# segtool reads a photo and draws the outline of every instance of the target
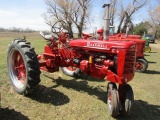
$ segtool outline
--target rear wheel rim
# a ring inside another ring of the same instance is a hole
[[[23,58],[20,52],[16,49],[12,49],[8,58],[9,62],[9,73],[13,84],[18,88],[23,88],[25,86],[26,82],[26,69]]]

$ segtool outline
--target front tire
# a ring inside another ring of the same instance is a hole
[[[126,84],[127,85],[119,85],[119,90],[118,88],[119,94],[119,98],[122,106],[122,110],[120,110],[120,113],[121,115],[126,117],[131,115],[132,109],[133,108],[134,96],[133,91],[130,85]]]
[[[118,93],[116,84],[112,82],[110,82],[109,84],[108,82],[107,91],[107,107],[109,114],[113,117],[114,117],[118,116],[119,112],[119,94]]]
[[[137,58],[135,68],[136,73],[137,72],[141,72],[142,73],[146,71],[148,67],[148,63],[146,59],[142,58]]]
[[[7,64],[8,72],[11,82],[12,85],[15,91],[20,94],[26,95],[33,91],[33,90],[35,87],[40,81],[40,73],[41,73],[39,69],[39,63],[37,59],[37,56],[34,50],[34,48],[31,48],[30,43],[25,40],[21,39],[17,39],[13,41],[11,41],[13,42],[9,45],[7,53]]]

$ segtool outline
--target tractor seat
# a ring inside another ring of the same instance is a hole
[[[103,28],[102,28],[98,30],[97,31],[98,34],[103,34]]]
[[[47,40],[51,41],[53,37],[53,35],[51,34],[45,34],[44,32],[40,31],[40,35],[46,40]]]
[[[82,33],[82,35],[88,37],[92,37],[92,35],[90,34]]]
[[[83,39],[86,39],[92,37],[92,35],[90,34],[86,34],[82,32]]]

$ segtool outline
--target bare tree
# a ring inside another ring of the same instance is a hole
[[[90,18],[91,8],[91,0],[77,0],[77,6],[78,4],[77,9],[74,10],[74,16],[73,14],[72,20],[75,24],[78,30],[78,37],[81,37],[81,34],[83,29],[86,25]]]
[[[123,4],[121,1],[120,8],[120,12],[122,13],[119,13],[120,20],[120,24],[119,22],[117,33],[121,32],[122,23],[123,25],[122,32],[125,32],[127,24],[130,23],[132,23],[131,18],[133,14],[145,5],[146,5],[147,0],[134,0],[129,3],[128,4],[125,8]]]
[[[73,27],[72,29],[73,23],[70,16],[71,16],[73,10],[75,6],[74,4],[74,0],[66,0],[68,1],[64,0],[45,0],[45,2],[48,7],[47,13],[44,14],[44,18],[47,24],[51,26],[56,23],[58,23],[59,26],[62,27],[68,31],[70,39],[71,38],[73,38]]]
[[[110,22],[112,26],[114,25],[114,21],[117,9],[117,0],[110,0]]]
[[[148,11],[150,18],[149,17],[149,22],[151,26],[151,28],[153,32],[155,37],[157,37],[157,35],[160,31],[160,6],[156,7],[155,9],[151,9]]]
[[[70,39],[71,38],[73,38],[73,33],[74,25],[78,31],[78,36],[81,37],[81,34],[84,27],[88,21],[90,16],[90,12],[89,11],[91,4],[91,0],[45,0],[46,5],[48,6],[48,10],[46,14],[44,14],[44,18],[46,22],[48,25],[52,25],[54,23],[58,22],[58,25],[62,27],[68,31]]]
[[[122,1],[120,1],[119,6],[119,10],[118,14],[120,21],[118,26],[117,33],[120,33],[121,31],[121,27],[125,18],[125,9],[123,4]]]

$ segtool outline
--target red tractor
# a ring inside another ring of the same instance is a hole
[[[83,39],[70,40],[69,42],[66,42],[67,36],[65,32],[61,31],[58,38],[51,35],[46,35],[41,32],[41,34],[46,40],[50,42],[50,43],[44,46],[44,52],[41,56],[36,54],[34,48],[32,48],[30,43],[23,39],[16,39],[12,41],[8,48],[7,55],[7,62],[8,72],[12,85],[14,89],[17,93],[25,95],[33,91],[35,87],[40,81],[40,73],[41,75],[40,69],[49,72],[54,72],[59,71],[59,67],[67,67],[72,66],[80,69],[84,73],[93,77],[101,79],[106,78],[109,82],[107,88],[107,106],[109,114],[114,117],[120,114],[126,116],[130,114],[133,105],[134,97],[133,91],[130,85],[126,84],[133,79],[135,72],[136,48],[136,43],[132,41],[109,41],[108,38],[109,37],[108,32],[109,20],[110,19],[105,19],[104,32],[104,37],[103,41],[98,39],[85,40]],[[109,4],[106,4],[102,7],[106,7],[106,10],[109,10]],[[109,14],[107,12],[107,18],[108,18]],[[119,86],[117,88],[116,82]]]
[[[144,54],[146,41],[139,38],[133,38],[136,36],[131,37],[133,36],[124,37],[122,34],[121,36],[117,35],[116,36],[112,37],[114,36],[111,36],[110,40],[128,40],[136,42],[137,46],[136,62],[135,67],[135,71],[140,72],[145,72],[146,71],[148,67],[148,63],[146,59],[144,58]]]
[[[135,71],[140,72],[144,72],[146,71],[148,67],[148,63],[146,59],[144,58],[144,54],[146,42],[147,41],[140,38],[143,38],[139,35],[128,35],[128,31],[129,29],[127,26],[127,29],[126,34],[121,33],[117,34],[112,34],[109,36],[109,40],[113,41],[117,40],[122,41],[132,41],[136,42],[137,46],[136,62],[135,67]],[[99,39],[103,40],[103,27],[101,30],[100,28],[97,32],[99,35]],[[113,29],[112,28],[114,27],[110,27],[111,29],[110,28],[111,33],[113,33]]]
[[[151,50],[151,48],[146,46],[146,40],[144,40],[143,41],[142,36],[138,35],[128,35],[128,31],[126,31],[126,34],[122,33],[116,34],[114,34],[114,27],[112,26],[110,26],[109,31],[109,40],[113,41],[117,40],[122,41],[128,41],[128,40],[136,42],[137,46],[136,60],[135,69],[136,72],[144,72],[146,71],[148,67],[148,63],[146,59],[144,57],[144,51],[149,50]],[[79,68],[68,66],[70,67],[63,67],[61,68],[64,74],[66,74],[66,75],[74,77],[80,75],[80,71],[81,72]],[[94,35],[93,36],[89,34],[82,33],[83,37],[83,39],[90,39],[94,36],[96,36],[95,34],[99,34],[98,40],[103,40],[103,31],[104,33],[103,28],[102,29],[96,30],[94,30]],[[126,29],[129,30],[129,28]]]

